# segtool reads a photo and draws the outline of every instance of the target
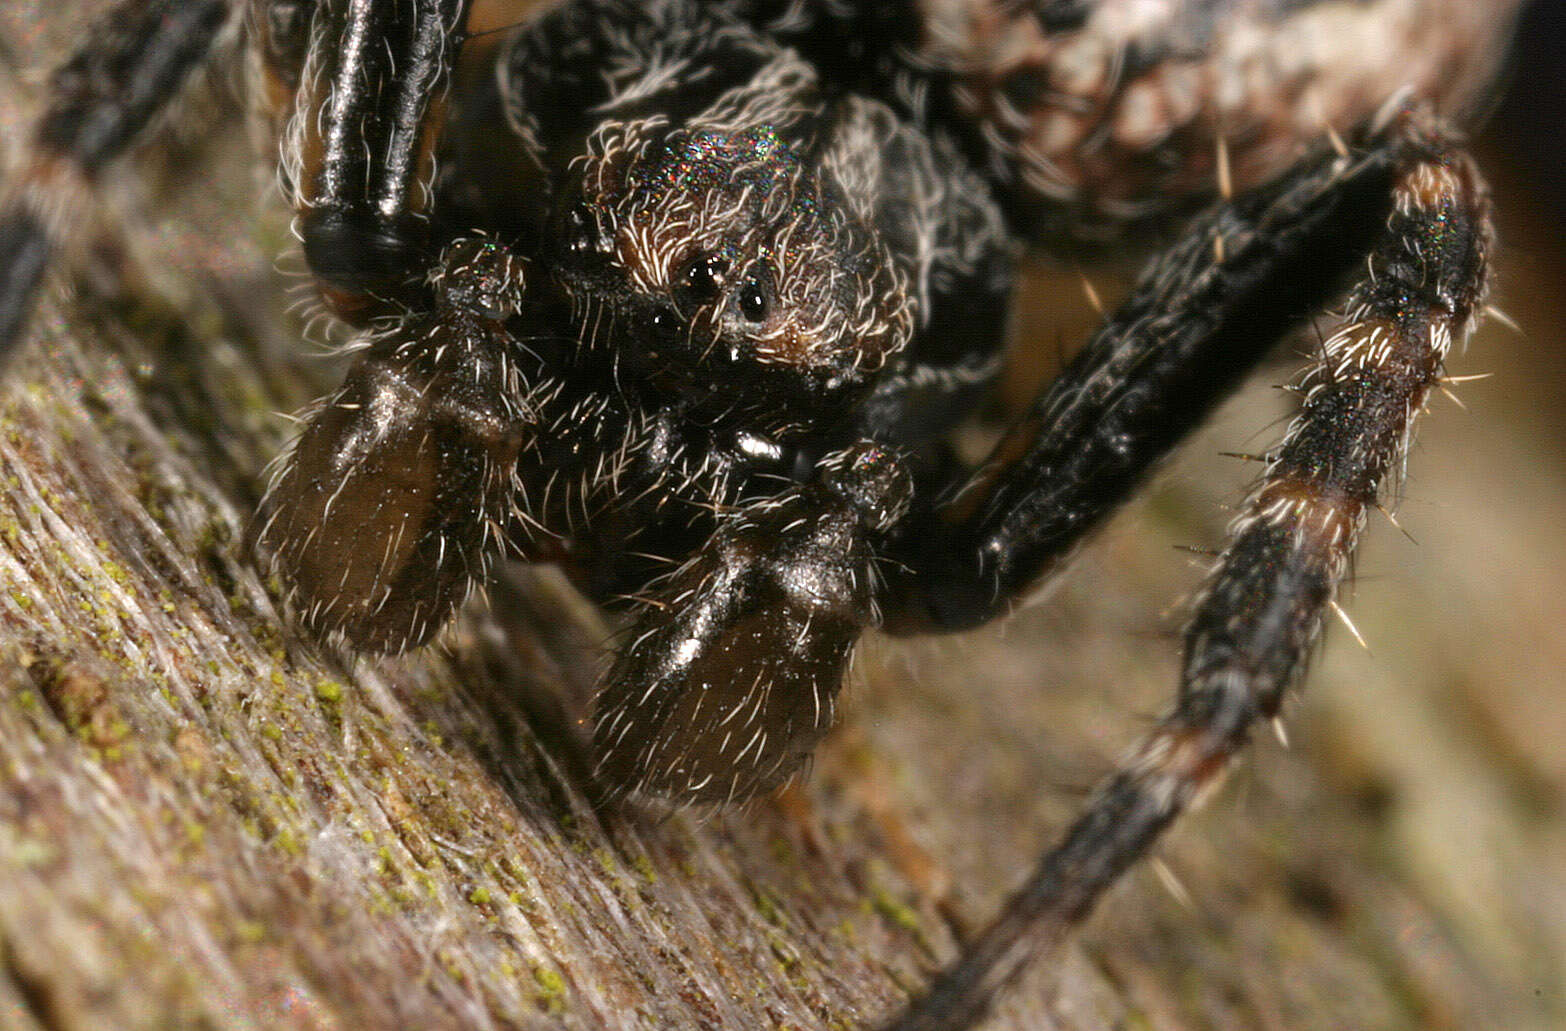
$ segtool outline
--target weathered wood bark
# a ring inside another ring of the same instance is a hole
[[[221,76],[198,90],[183,124],[109,187],[101,224],[72,272],[56,277],[27,349],[0,385],[0,1028],[181,1028],[866,1028],[898,1007],[991,911],[1172,688],[1180,597],[1199,577],[1172,544],[1213,544],[1247,471],[1211,457],[1218,450],[1260,450],[1278,410],[1271,396],[1238,403],[1147,500],[1122,515],[1048,602],[966,638],[864,648],[844,717],[805,785],[731,814],[595,812],[584,793],[583,720],[610,626],[548,573],[512,575],[432,649],[386,662],[333,654],[296,635],[244,550],[244,526],[293,410],[333,376],[331,363],[301,347],[285,279],[272,268],[287,228],[241,135],[230,83]],[[1503,353],[1535,346],[1491,333],[1455,371],[1498,370],[1497,379],[1464,388],[1471,414],[1444,404],[1428,424],[1401,520],[1420,547],[1387,530],[1372,537],[1350,609],[1372,652],[1336,631],[1296,715],[1293,751],[1263,741],[1252,763],[1160,852],[1177,890],[1146,866],[1119,888],[1070,950],[1033,974],[991,1028],[1551,1028],[1566,1014],[1566,716],[1562,716],[1562,424],[1528,408],[1553,391],[1515,373]],[[1,11],[0,127],[13,145],[48,61],[79,22],[69,4],[41,11]]]

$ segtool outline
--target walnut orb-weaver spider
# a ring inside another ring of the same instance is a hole
[[[635,595],[640,623],[607,685],[600,773],[616,784],[705,801],[747,795],[786,778],[826,727],[845,657],[859,628],[884,618],[900,631],[961,626],[990,617],[1070,549],[1296,320],[1322,306],[1369,255],[1371,274],[1305,387],[1313,400],[1272,462],[1193,625],[1183,703],[1085,824],[1090,867],[1043,893],[1037,913],[1016,904],[986,942],[1008,953],[1027,922],[1060,931],[1226,761],[1256,717],[1273,714],[1327,607],[1367,505],[1405,449],[1412,415],[1483,294],[1484,193],[1444,131],[1420,109],[1352,108],[1320,123],[1348,141],[1278,163],[1264,132],[1230,151],[1171,142],[1151,171],[1132,162],[1072,172],[1039,159],[1008,181],[973,155],[995,141],[960,128],[983,113],[1004,130],[1009,103],[1049,98],[1026,61],[988,95],[965,81],[875,17],[825,8],[574,5],[502,46],[504,96],[444,88],[461,5],[434,6],[426,35],[365,23],[372,43],[430,71],[387,78],[408,94],[343,87],[353,35],[321,8],[312,45],[291,50],[305,4],[263,4],[271,86],[302,84],[304,139],[285,137],[308,258],[344,318],[381,328],[344,391],[315,418],[260,524],[307,622],[369,648],[400,647],[433,633],[500,545],[533,560],[566,556],[595,598]],[[1213,185],[1229,159],[1243,192],[1199,221],[997,453],[1027,456],[953,497],[965,474],[936,442],[993,373],[1016,228],[1054,235],[1140,214],[1149,176],[1173,208]],[[226,5],[182,4],[188,23],[137,13],[127,33],[98,40],[165,63],[143,111],[86,106],[69,88],[41,131],[46,171],[92,175],[121,148],[221,25]],[[56,228],[33,198],[51,185],[34,169],[0,236],[13,259],[2,312],[14,316]],[[984,950],[909,1026],[958,1026],[988,1002]],[[741,703],[704,718],[695,683],[719,696],[725,683],[772,688],[756,725],[784,739],[714,735]],[[1102,30],[1088,5],[1045,5],[1036,22],[1045,38]],[[476,185],[471,172],[508,146],[529,151],[543,173]],[[1133,85],[1165,69],[1148,59],[1115,73]],[[1262,24],[1293,24],[1294,5],[1263,6]],[[580,163],[583,109],[603,123]],[[669,218],[670,199],[689,189],[700,211]],[[989,157],[1037,157],[1013,138]],[[516,139],[485,136],[499,109]],[[659,575],[688,554],[702,556],[667,582]],[[803,727],[789,723],[800,695],[809,702]],[[611,53],[571,54],[584,40]]]

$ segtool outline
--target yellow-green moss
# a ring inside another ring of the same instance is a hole
[[[915,911],[904,903],[891,897],[885,890],[877,889],[870,899],[873,910],[884,919],[903,929],[917,933],[921,928]]]
[[[540,1007],[550,1013],[564,1013],[566,986],[564,978],[553,968],[538,966],[533,968],[533,979],[539,990],[537,997]]]

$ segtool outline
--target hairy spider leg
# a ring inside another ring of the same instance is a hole
[[[32,134],[33,155],[10,178],[0,199],[0,366],[7,360],[21,339],[50,259],[72,239],[73,227],[81,224],[80,211],[106,167],[126,151],[177,95],[191,71],[202,62],[229,19],[231,5],[223,0],[128,0],[117,5],[91,27],[77,52],[53,74],[48,87],[49,101]]]
[[[264,104],[289,125],[284,136],[283,178],[300,213],[305,256],[336,312],[360,323],[389,310],[384,302],[417,285],[430,263],[428,221],[435,145],[443,118],[445,92],[460,44],[468,0],[432,0],[410,6],[390,0],[151,0],[129,0],[112,8],[50,82],[50,103],[34,131],[35,158],[12,177],[0,202],[0,362],[15,349],[50,259],[69,238],[82,202],[108,164],[125,152],[179,93],[180,86],[243,9],[262,58]]]
[[[1069,557],[1077,545],[1142,484],[1148,473],[1245,379],[1286,331],[1325,306],[1369,250],[1390,207],[1391,181],[1405,144],[1396,137],[1379,140],[1367,154],[1352,161],[1327,153],[1308,161],[1272,190],[1244,195],[1195,221],[1181,241],[1149,265],[1130,295],[1062,374],[1043,391],[951,504],[918,510],[894,554],[901,564],[889,572],[888,624],[895,633],[971,628],[993,619]]]
[[[1277,716],[1289,685],[1297,679],[1341,583],[1368,514],[1404,467],[1416,418],[1440,376],[1450,347],[1470,334],[1486,293],[1490,228],[1487,192],[1467,157],[1418,115],[1404,115],[1372,157],[1358,166],[1390,173],[1389,208],[1372,220],[1379,237],[1368,253],[1368,272],[1349,296],[1346,322],[1326,343],[1301,382],[1304,403],[1230,533],[1185,634],[1185,657],[1176,705],[1093,798],[1080,818],[1004,906],[1001,915],[888,1031],[951,1031],[973,1025],[1003,986],[1087,915],[1101,895],[1226,768],[1258,720]],[[1289,285],[1264,272],[1253,290]],[[1110,391],[1113,405],[1135,407],[1124,391]],[[1306,169],[1302,182],[1322,184],[1319,170]],[[1271,269],[1290,268],[1288,247]],[[1111,475],[1101,489],[1118,488],[1123,480]],[[1152,280],[1172,275],[1166,260]],[[1330,223],[1318,223],[1306,230],[1313,237]],[[1342,185],[1359,189],[1352,172]],[[1093,391],[1077,379],[1078,392]]]

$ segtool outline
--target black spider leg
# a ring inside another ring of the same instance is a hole
[[[32,135],[33,155],[10,179],[0,200],[0,365],[6,361],[23,334],[47,265],[70,237],[73,223],[81,223],[81,209],[105,168],[129,148],[155,117],[170,105],[190,71],[202,61],[227,21],[231,5],[223,0],[129,0],[118,5],[92,27],[80,49],[51,77],[48,104]]]
[[[374,302],[419,279],[427,265],[435,146],[444,114],[445,92],[460,45],[468,0],[328,0],[316,8],[290,126],[284,137],[284,171],[301,214],[299,229],[306,259],[341,315],[363,317]]]
[[[1369,250],[1389,209],[1392,177],[1407,146],[1392,135],[1355,161],[1328,153],[1304,164],[1272,189],[1221,205],[1191,226],[1181,241],[1149,266],[1131,294],[1066,370],[1036,399],[951,506],[919,509],[895,551],[903,571],[892,573],[888,628],[901,633],[979,626],[1002,612],[1060,562],[1142,483],[1148,472],[1242,382],[1283,334],[1329,302]]]
[[[969,1027],[982,1016],[997,991],[1087,915],[1101,895],[1220,774],[1245,743],[1256,720],[1276,717],[1345,575],[1367,515],[1405,463],[1414,423],[1454,341],[1466,340],[1485,295],[1490,228],[1486,192],[1470,162],[1436,131],[1405,118],[1393,138],[1399,156],[1389,194],[1393,208],[1376,222],[1381,235],[1368,256],[1368,273],[1350,295],[1346,323],[1329,339],[1302,381],[1304,404],[1233,527],[1186,634],[1183,672],[1175,708],[1127,758],[1053,852],[1048,853],[999,917],[910,1010],[890,1025],[890,1031],[948,1031]]]
[[[340,390],[313,412],[262,503],[251,535],[290,589],[290,599],[306,624],[322,635],[340,634],[358,649],[396,652],[426,641],[451,615],[503,545],[513,514],[517,457],[536,422],[528,397],[531,359],[505,326],[524,302],[524,262],[490,240],[469,237],[448,247],[430,278],[436,303],[374,332]]]

